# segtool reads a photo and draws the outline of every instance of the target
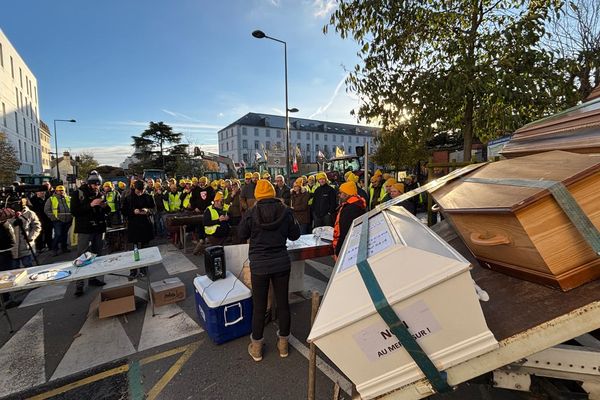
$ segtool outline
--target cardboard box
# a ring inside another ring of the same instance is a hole
[[[179,278],[175,277],[151,283],[151,290],[155,306],[160,306],[175,303],[184,300],[186,297],[186,291],[184,285]]]
[[[102,291],[96,300],[98,304],[98,310],[99,318],[105,318],[130,312],[136,309],[135,303],[134,288],[133,284],[130,285],[107,289]]]

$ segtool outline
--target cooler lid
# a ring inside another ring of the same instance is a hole
[[[578,154],[561,151],[548,152],[490,163],[474,171],[466,176],[451,182],[433,192],[433,197],[443,210],[448,212],[485,211],[514,211],[527,206],[543,197],[551,195],[547,189],[505,185],[492,183],[468,182],[470,178],[481,179],[556,181],[562,182],[567,186],[600,171],[600,157],[596,155]]]
[[[226,278],[213,281],[209,279],[206,275],[196,277],[194,280],[194,286],[205,302],[210,308],[216,308],[220,306],[237,302],[251,297],[251,291],[238,279],[230,272],[226,270]]]
[[[470,268],[469,262],[429,229],[402,207],[392,207],[371,217],[369,223],[369,255],[368,260],[374,274],[390,305],[398,303],[466,271]],[[314,340],[361,320],[377,312],[356,266],[356,250],[362,224],[357,224],[358,218],[347,236],[326,290],[314,324],[309,336],[309,340]]]

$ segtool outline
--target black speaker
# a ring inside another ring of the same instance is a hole
[[[226,268],[224,250],[223,246],[213,246],[207,247],[204,251],[204,258],[205,270],[206,274],[210,280],[214,281],[220,279],[224,279],[226,276]]]

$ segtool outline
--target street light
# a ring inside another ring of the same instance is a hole
[[[55,160],[57,172],[57,184],[61,183],[60,182],[59,162],[58,157],[58,152],[57,135],[56,122],[65,122],[74,123],[77,121],[74,119],[67,120],[65,119],[54,119],[53,122],[54,126],[55,144],[56,158]]]
[[[290,112],[294,113],[300,111],[296,108],[289,108],[288,101],[288,89],[287,66],[287,44],[286,42],[267,35],[261,30],[256,30],[252,32],[252,36],[258,39],[266,38],[284,44],[284,56],[285,78],[285,117],[286,139],[286,167],[288,176],[288,180],[291,173],[290,143],[289,118],[289,114]]]

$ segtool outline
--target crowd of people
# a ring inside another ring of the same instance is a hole
[[[272,179],[269,173],[245,173],[243,183],[236,179],[210,180],[206,177],[160,180],[132,178],[128,185],[123,182],[104,182],[96,171],[92,171],[86,181],[77,189],[67,194],[64,186],[53,187],[47,182],[45,189],[21,199],[17,207],[0,209],[0,270],[32,266],[35,254],[50,250],[54,256],[70,251],[69,243],[80,255],[88,251],[101,256],[104,248],[104,237],[108,227],[125,227],[130,247],[144,248],[157,236],[169,237],[179,244],[179,229],[169,229],[169,215],[198,215],[200,222],[188,226],[196,243],[196,252],[208,245],[222,245],[248,242],[254,305],[251,342],[247,351],[256,362],[262,359],[262,340],[269,285],[273,286],[278,308],[279,327],[277,347],[281,357],[287,356],[290,316],[287,296],[291,263],[286,248],[286,240],[294,240],[318,227],[329,226],[333,228],[333,242],[334,258],[338,256],[353,220],[376,206],[415,188],[417,184],[411,176],[401,182],[378,170],[373,175],[367,188],[354,172],[345,173],[343,182],[330,182],[324,172],[297,178],[289,185],[281,174]],[[421,197],[417,196],[399,203],[415,214]],[[87,280],[89,285],[104,286],[102,276]],[[75,295],[83,295],[85,282],[77,280]],[[132,279],[147,272],[143,269],[130,271]]]

